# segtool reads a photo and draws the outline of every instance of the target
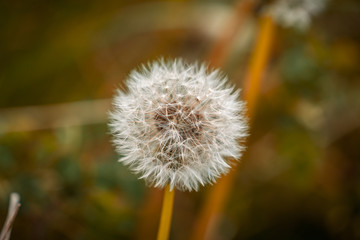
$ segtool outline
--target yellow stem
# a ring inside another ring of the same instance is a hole
[[[258,97],[263,73],[268,61],[273,40],[275,31],[275,26],[272,18],[268,16],[265,16],[260,19],[260,27],[256,45],[253,53],[250,60],[250,63],[245,81],[245,88],[244,99],[247,103],[248,111],[248,115],[250,118],[253,117],[253,112],[256,106],[256,102]]]
[[[175,191],[174,188],[171,192],[169,184],[167,185],[164,190],[164,194],[163,205],[161,215],[160,224],[158,233],[157,240],[167,240],[169,236],[170,228],[171,224],[172,212],[174,199],[174,195]]]

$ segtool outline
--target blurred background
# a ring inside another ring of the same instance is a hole
[[[121,1],[44,1],[15,1],[0,2],[0,226],[6,219],[10,192],[18,192],[21,197],[21,206],[12,231],[12,239],[154,239],[157,231],[162,198],[161,191],[148,187],[117,160],[107,125],[107,117],[116,88],[124,86],[123,82],[130,70],[142,63],[162,57],[181,57],[190,61],[213,61],[214,47],[231,23],[239,1],[228,0],[148,1],[143,0]],[[314,17],[309,30],[301,30],[277,26],[269,60],[264,73],[245,155],[238,166],[236,181],[212,239],[360,239],[360,4],[358,0],[331,0],[322,13]],[[258,1],[252,9],[241,12],[241,26],[230,26],[234,31],[226,42],[227,52],[219,65],[237,87],[242,88],[258,30],[261,10],[270,1]],[[171,239],[187,239],[191,236],[196,219],[211,187],[207,186],[196,192],[176,192],[171,235]]]

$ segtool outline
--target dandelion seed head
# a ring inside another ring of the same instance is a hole
[[[325,7],[327,0],[277,0],[269,6],[265,11],[268,14],[274,18],[277,23],[285,27],[293,27],[301,30],[305,30],[309,27],[311,22],[311,18],[321,12]]]
[[[222,175],[227,173],[232,165],[230,159],[239,159],[245,147],[238,142],[247,136],[247,121],[244,116],[245,106],[244,102],[238,100],[239,92],[227,83],[227,78],[217,70],[209,70],[205,64],[189,64],[180,59],[169,61],[161,60],[151,63],[131,72],[126,82],[128,88],[128,92],[119,91],[114,99],[114,109],[111,114],[110,126],[114,137],[114,143],[118,152],[123,156],[119,161],[126,165],[148,183],[156,187],[164,187],[167,183],[172,188],[183,190],[197,190],[199,186],[214,182]]]

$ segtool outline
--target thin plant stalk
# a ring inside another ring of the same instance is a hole
[[[250,120],[250,123],[253,117],[260,88],[262,78],[264,70],[268,62],[275,33],[275,25],[272,18],[267,16],[265,16],[260,18],[260,24],[257,39],[247,72],[245,84],[244,100],[247,102],[248,110],[247,114]],[[220,218],[220,214],[228,198],[235,181],[236,171],[233,170],[227,175],[219,179],[218,183],[214,185],[214,186],[209,194],[196,222],[193,234],[191,239],[208,239],[213,236]]]
[[[272,45],[274,39],[275,31],[275,26],[274,22],[272,18],[268,16],[265,16],[260,19],[260,27],[256,45],[253,53],[250,60],[250,63],[245,81],[244,94],[244,99],[247,103],[248,112],[247,113],[250,119],[253,117],[256,106],[257,101],[261,84],[262,77],[270,56]]]
[[[250,0],[239,0],[235,8],[234,14],[233,14],[225,25],[223,30],[213,45],[207,57],[207,61],[211,66],[216,67],[222,67],[226,62],[229,56],[231,47],[234,40],[239,31],[245,22],[245,21],[249,16],[254,6],[254,1]]]
[[[160,224],[158,232],[157,240],[167,240],[169,236],[173,208],[174,196],[175,190],[170,190],[170,186],[168,185],[167,185],[164,190],[163,206],[162,209],[161,215]]]
[[[10,238],[11,231],[14,221],[19,209],[21,204],[18,202],[20,201],[20,197],[18,193],[11,193],[10,198],[9,209],[7,217],[2,230],[0,234],[0,240],[9,240]]]
[[[215,230],[220,217],[219,213],[221,212],[221,208],[224,206],[226,198],[232,186],[233,179],[236,175],[232,170],[229,174],[219,179],[217,183],[213,186],[212,190],[208,195],[198,217],[197,221],[196,221],[194,230],[191,238],[192,240],[203,239],[210,239],[213,234]]]

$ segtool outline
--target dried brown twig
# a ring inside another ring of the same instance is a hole
[[[9,240],[10,238],[11,230],[16,216],[21,204],[19,203],[20,199],[20,198],[19,194],[15,193],[11,193],[10,198],[9,209],[7,217],[3,228],[0,235],[0,240]]]

